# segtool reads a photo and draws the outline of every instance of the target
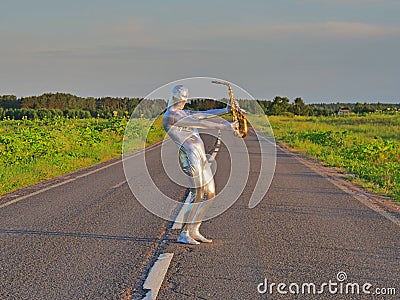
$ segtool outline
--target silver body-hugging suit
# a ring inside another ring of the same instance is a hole
[[[187,100],[188,96],[188,89],[181,85],[177,85],[172,90],[172,95],[169,101],[168,106],[163,118],[163,126],[170,137],[178,147],[180,167],[189,176],[191,183],[191,193],[190,204],[198,203],[197,208],[189,205],[184,217],[183,224],[178,241],[183,243],[196,244],[199,242],[212,242],[199,233],[199,229],[206,210],[204,204],[205,201],[215,196],[215,187],[212,172],[205,151],[204,144],[199,134],[198,128],[207,129],[218,129],[233,130],[232,124],[226,121],[218,123],[208,120],[206,120],[230,112],[229,107],[204,111],[195,111],[183,110],[183,107]]]

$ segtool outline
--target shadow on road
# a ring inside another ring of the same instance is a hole
[[[130,236],[118,236],[99,234],[84,233],[64,232],[39,231],[29,230],[14,230],[0,229],[0,234],[28,235],[51,236],[73,237],[91,239],[98,239],[126,241],[145,242],[156,242],[160,240],[159,238],[141,238]]]

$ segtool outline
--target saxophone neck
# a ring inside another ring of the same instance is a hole
[[[232,108],[237,106],[236,105],[235,100],[232,88],[230,84],[230,83],[223,81],[212,81],[212,83],[219,84],[227,86],[228,90],[231,103]]]

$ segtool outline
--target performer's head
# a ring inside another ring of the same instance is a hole
[[[189,91],[188,90],[185,86],[181,85],[177,85],[173,87],[171,91],[171,96],[168,103],[168,107],[169,107],[173,105],[178,108],[182,110],[187,101],[189,95]]]

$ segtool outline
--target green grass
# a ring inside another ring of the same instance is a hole
[[[162,116],[159,116],[158,118],[154,120],[153,124],[151,126],[146,138],[146,146],[149,146],[155,143],[164,139],[166,135],[166,133],[162,125]]]
[[[373,114],[368,116],[319,117],[283,117],[273,116],[269,118],[276,139],[294,150],[316,159],[329,166],[337,167],[344,171],[355,175],[355,181],[374,192],[389,196],[400,202],[400,115]]]
[[[128,124],[127,119],[123,118],[99,119],[77,119],[56,118],[41,120],[0,120],[0,195],[51,178],[116,157],[121,156],[122,142],[125,134],[124,151],[133,151],[155,143],[163,139],[165,134],[159,117],[152,125],[147,119],[139,119]],[[329,166],[338,167],[344,171],[355,175],[356,181],[372,191],[393,197],[396,201],[400,201],[400,116],[372,114],[368,116],[320,117],[282,117],[272,116],[268,118],[272,126],[276,139],[289,147],[310,157],[315,158]],[[265,118],[255,119],[250,122],[262,126],[264,130],[269,131]],[[148,134],[145,129],[151,125]]]
[[[116,157],[120,156],[122,151],[122,142],[128,120],[124,118],[98,119],[93,118],[87,119],[77,119],[55,118],[42,120],[6,120],[0,121],[0,195],[51,178]],[[129,150],[136,150],[159,141],[163,131],[160,121],[156,122],[150,131],[149,140],[145,141],[146,134],[145,128],[149,126],[150,121],[137,119],[135,122],[131,122],[126,136],[130,145]]]

